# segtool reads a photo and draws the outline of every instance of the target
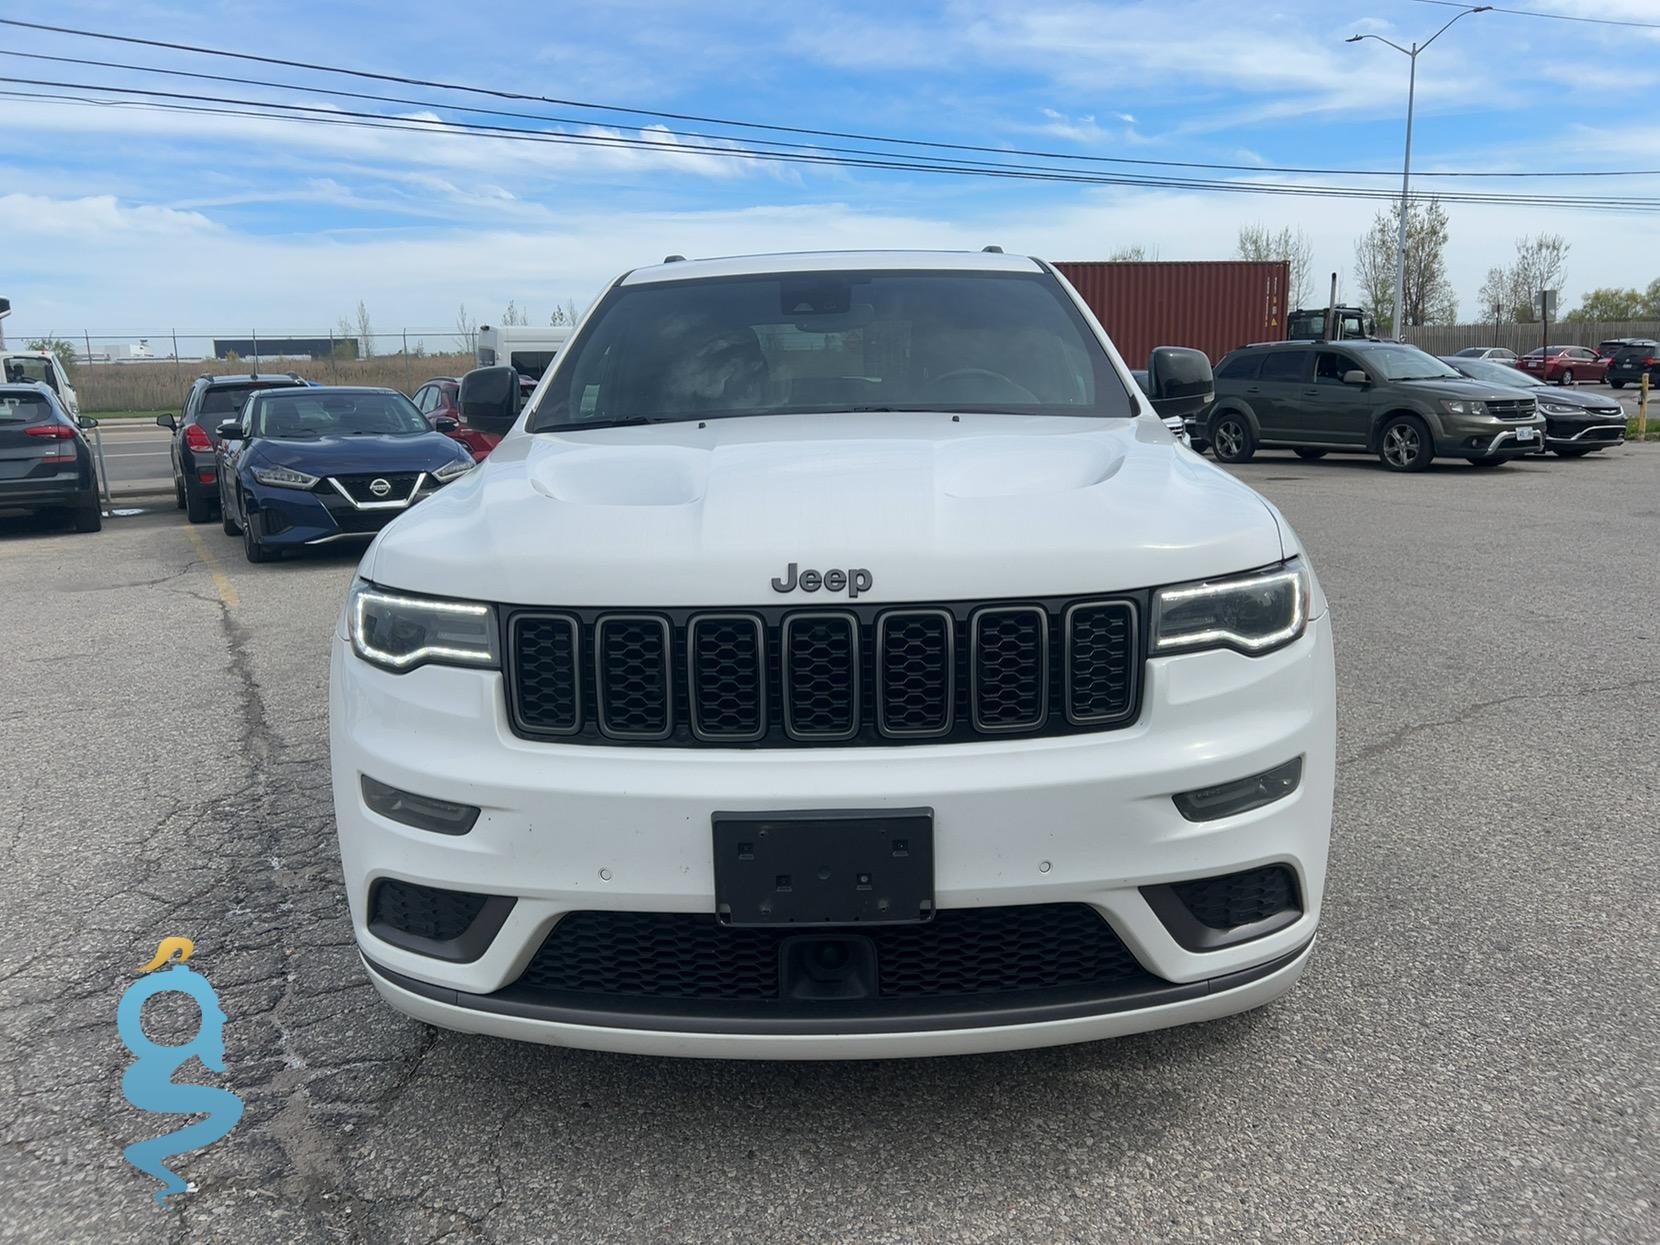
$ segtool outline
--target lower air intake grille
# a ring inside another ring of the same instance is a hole
[[[436,942],[446,942],[458,938],[467,931],[484,907],[490,896],[480,894],[429,887],[385,877],[375,884],[371,898],[369,923],[385,925],[404,935]]]
[[[940,910],[932,921],[920,925],[864,926],[842,932],[868,939],[874,944],[881,998],[892,999],[974,996],[1046,989],[1115,986],[1154,981],[1094,909],[1086,905],[1051,905]],[[568,914],[553,929],[515,986],[529,992],[719,1001],[778,998],[780,991],[780,945],[800,929],[727,928],[714,915],[583,911]]]
[[[1200,924],[1216,930],[1227,930],[1265,920],[1299,904],[1297,884],[1292,871],[1284,865],[1271,865],[1247,871],[1177,883],[1170,888]]]

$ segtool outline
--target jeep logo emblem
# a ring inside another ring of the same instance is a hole
[[[832,592],[846,592],[850,598],[857,598],[861,593],[870,591],[873,584],[871,572],[865,568],[832,569],[821,572],[812,569],[800,571],[796,562],[790,562],[784,576],[771,579],[771,587],[779,593],[787,593],[798,589],[811,593],[823,589]]]
[[[391,491],[391,485],[385,478],[376,478],[369,484],[369,489],[372,494],[377,497],[382,498],[386,497]]]

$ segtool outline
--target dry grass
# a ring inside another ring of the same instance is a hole
[[[202,373],[223,374],[248,373],[250,361],[235,362],[167,361],[78,365],[71,376],[82,412],[131,411],[178,411],[191,382]],[[262,371],[293,371],[305,379],[331,384],[386,386],[409,393],[426,380],[436,376],[457,376],[474,365],[473,356],[462,353],[419,356],[381,355],[365,359],[330,361],[291,360],[265,362]]]

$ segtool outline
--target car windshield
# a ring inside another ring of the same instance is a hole
[[[1385,380],[1394,381],[1459,378],[1461,374],[1452,367],[1417,347],[1403,344],[1369,349],[1364,358]]]
[[[1533,387],[1545,387],[1545,382],[1507,364],[1485,359],[1466,359],[1461,362],[1458,370],[1474,379],[1520,388]]]
[[[1074,306],[1051,277],[1041,273],[831,271],[618,286],[591,316],[526,425],[532,432],[611,424],[829,412],[937,411],[1121,417],[1134,413],[1133,400]]]
[[[253,437],[296,439],[361,435],[365,436],[414,435],[429,433],[432,429],[408,399],[399,393],[376,391],[336,391],[308,388],[291,392],[267,392],[254,401],[251,412]]]

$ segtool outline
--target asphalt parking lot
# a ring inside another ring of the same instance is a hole
[[[428,1030],[380,1006],[353,955],[333,836],[326,762],[326,650],[355,554],[250,566],[217,525],[190,528],[170,503],[82,536],[0,517],[0,753],[4,760],[0,1044],[0,1239],[36,1241],[1181,1241],[1654,1240],[1660,1237],[1660,815],[1660,445],[1638,445],[1576,461],[1528,461],[1481,473],[1459,462],[1400,477],[1361,459],[1312,463],[1268,453],[1237,473],[1280,505],[1312,552],[1336,617],[1340,719],[1338,799],[1324,924],[1312,968],[1294,993],[1265,1010],[1196,1027],[1052,1051],[921,1062],[791,1065],[684,1062],[564,1051]],[[238,1130],[182,1165],[199,1192],[165,1216],[120,1149],[183,1122],[133,1111],[122,1098],[115,1001],[163,936],[188,933],[228,1015],[226,1076],[248,1105]]]

